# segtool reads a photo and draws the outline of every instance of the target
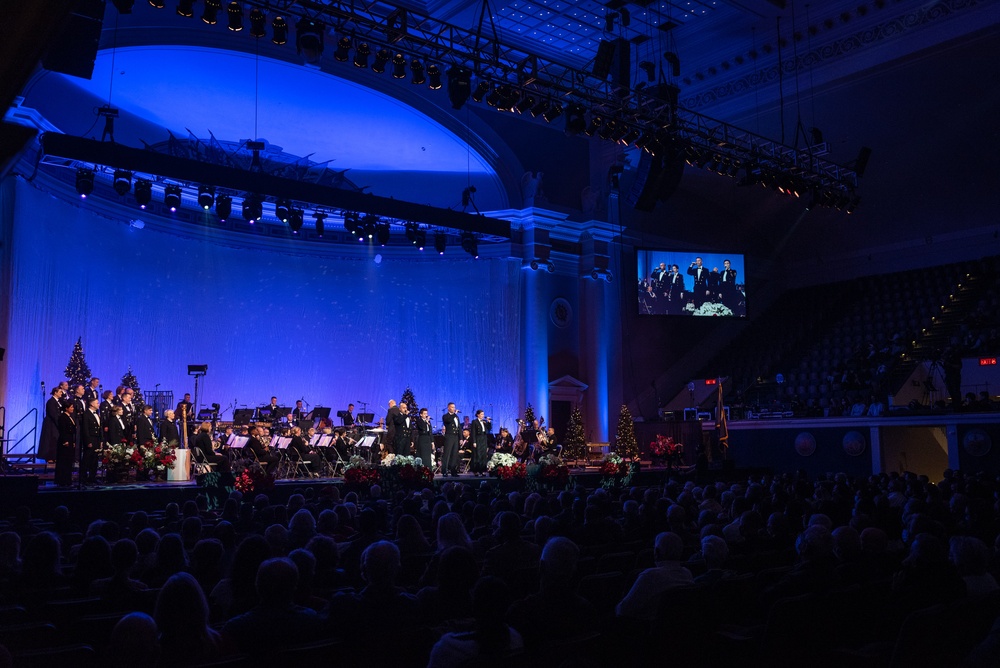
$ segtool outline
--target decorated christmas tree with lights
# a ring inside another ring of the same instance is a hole
[[[577,405],[572,412],[567,428],[567,432],[563,442],[563,453],[565,458],[577,460],[585,458],[587,445],[582,413]]]
[[[534,410],[530,402],[529,402],[526,407],[524,415],[524,420],[527,428],[531,429],[535,419],[536,420]]]
[[[637,460],[639,456],[638,445],[635,436],[633,419],[627,406],[623,404],[620,412],[615,442],[615,452],[624,460]]]
[[[130,366],[129,365],[127,372],[121,377],[121,386],[133,389],[135,395],[133,401],[137,407],[141,407],[145,405],[144,399],[140,388],[139,383]]]
[[[402,394],[401,403],[406,403],[410,414],[417,414],[419,410],[416,403],[414,394],[411,388],[408,385]]]
[[[75,344],[68,363],[64,371],[65,377],[69,381],[71,389],[81,385],[87,386],[90,380],[92,373],[85,359],[85,355],[82,346],[82,337],[80,337]]]

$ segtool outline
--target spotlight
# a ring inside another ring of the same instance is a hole
[[[94,184],[94,173],[92,169],[81,167],[77,169],[76,182],[76,190],[80,197],[84,199],[93,192]]]
[[[441,233],[436,233],[434,239],[434,243],[435,249],[439,255],[444,255],[447,244],[447,238],[445,234]]]
[[[400,53],[396,53],[392,59],[392,77],[398,79],[403,79],[407,76],[405,70],[406,66],[405,57]]]
[[[130,191],[132,184],[132,172],[127,170],[117,169],[114,172],[113,183],[113,187],[116,193],[120,196],[125,196]]]
[[[609,140],[614,136],[617,131],[617,125],[614,120],[610,120],[601,127],[600,128],[597,133],[600,139]]]
[[[419,251],[423,251],[426,245],[426,230],[418,230],[416,234],[416,239],[415,244]]]
[[[325,219],[327,218],[327,214],[318,211],[314,213],[315,224],[315,228],[317,236],[321,238],[323,237],[325,230]]]
[[[309,19],[303,18],[296,24],[296,43],[297,53],[302,54],[307,63],[315,63],[319,61],[322,55],[324,48],[324,25],[320,22]]]
[[[533,109],[536,103],[536,99],[530,95],[525,95],[514,107],[514,109],[517,113],[522,114],[526,111]]]
[[[488,81],[480,80],[471,96],[474,101],[478,103],[482,102],[484,98],[490,90],[490,85]]]
[[[149,0],[149,4],[154,8],[158,9],[162,9],[166,6],[164,0]]]
[[[546,111],[542,114],[542,118],[548,123],[550,123],[559,117],[563,112],[563,108],[560,102],[553,102]]]
[[[391,231],[388,223],[381,223],[376,226],[376,237],[380,246],[386,246],[390,239]]]
[[[294,209],[289,213],[288,223],[293,234],[298,234],[299,230],[302,228],[304,220],[304,211],[300,209]]]
[[[460,109],[470,97],[471,90],[471,71],[463,67],[454,66],[450,68],[447,73],[448,79],[448,93],[453,109]]]
[[[498,88],[499,98],[496,106],[499,111],[513,111],[514,105],[517,101],[519,97],[519,93],[509,85],[504,85]]]
[[[205,7],[202,13],[201,20],[208,25],[215,25],[217,22],[217,16],[218,12],[221,8],[221,0],[205,0]]]
[[[272,42],[276,45],[283,45],[287,43],[287,39],[288,25],[285,19],[281,15],[275,16],[271,23],[272,31]]]
[[[370,241],[374,239],[379,222],[378,216],[371,214],[366,214],[363,219],[363,228],[362,233],[359,237],[359,241],[364,241],[365,237]]]
[[[410,61],[410,69],[412,74],[411,83],[415,85],[422,85],[427,81],[424,72],[424,65],[417,59],[415,58]]]
[[[356,235],[358,228],[358,220],[356,214],[350,212],[346,212],[343,214],[344,222],[344,228],[352,237]]]
[[[475,259],[478,259],[478,250],[476,236],[470,232],[463,232],[461,236],[461,245],[462,249]]]
[[[498,87],[493,87],[485,97],[485,101],[487,105],[493,107],[497,107],[500,101],[501,95]]]
[[[356,49],[353,63],[355,67],[362,68],[367,68],[368,64],[368,60],[370,53],[370,46],[365,42],[361,42]]]
[[[253,224],[262,217],[262,204],[263,198],[259,195],[251,194],[244,197],[242,205],[242,216],[249,224]]]
[[[151,200],[152,194],[150,181],[145,179],[136,179],[134,187],[134,195],[136,203],[140,206],[141,209],[145,209]]]
[[[406,238],[411,244],[415,245],[416,243],[418,227],[416,223],[407,223],[405,226],[405,234]]]
[[[548,108],[548,101],[542,100],[530,109],[529,113],[531,114],[532,118],[536,118],[544,113]]]
[[[848,215],[853,214],[856,209],[860,203],[860,196],[853,197],[844,210]]]
[[[383,48],[376,53],[374,62],[371,69],[376,73],[381,74],[385,72],[386,64],[390,59],[391,55],[387,49]]]
[[[586,110],[581,104],[570,104],[566,111],[566,123],[565,130],[566,134],[571,136],[580,134],[588,128],[585,117]]]
[[[171,212],[176,212],[181,204],[181,188],[176,185],[167,185],[164,190],[164,205],[168,207]]]
[[[335,60],[342,62],[348,61],[349,57],[349,50],[351,46],[351,39],[345,36],[339,40],[334,55]]]
[[[291,204],[286,200],[280,199],[276,202],[275,209],[275,215],[281,222],[286,223],[288,222],[291,208]]]
[[[194,0],[179,0],[176,11],[177,14],[184,17],[189,18],[193,17],[194,13],[193,10]],[[162,8],[162,3],[159,4]]]
[[[114,5],[120,14],[131,14],[134,4],[134,0],[113,0]]]
[[[249,18],[251,26],[250,31],[251,36],[258,39],[262,38],[266,36],[266,16],[262,10],[258,8],[253,8],[249,14]]]
[[[429,80],[428,86],[432,90],[440,90],[443,86],[441,79],[441,70],[435,63],[427,67],[427,73]]]
[[[619,141],[619,143],[625,146],[633,144],[641,136],[641,132],[637,129],[634,128],[630,129],[626,129],[626,133]]]
[[[228,29],[231,31],[238,32],[243,30],[243,10],[240,4],[234,0],[229,4],[227,9],[228,21]]]
[[[227,195],[219,195],[215,201],[215,211],[220,221],[225,222],[232,212],[232,198]]]
[[[203,209],[208,210],[212,207],[215,197],[215,191],[214,187],[201,185],[198,189],[198,203]]]
[[[591,119],[584,132],[588,137],[592,137],[603,125],[603,120],[601,116],[597,115],[592,115]],[[570,122],[568,118],[566,122]]]

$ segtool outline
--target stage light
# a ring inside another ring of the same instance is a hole
[[[341,62],[345,62],[349,60],[349,50],[351,46],[351,39],[345,36],[340,39],[337,44],[337,48],[335,49],[334,56],[335,60]]]
[[[392,77],[396,79],[404,79],[406,76],[406,60],[402,53],[396,53],[392,59]]]
[[[304,220],[304,211],[301,209],[294,209],[289,213],[288,223],[289,227],[292,231],[293,234],[298,234],[299,230],[302,228]]]
[[[152,185],[150,181],[145,179],[136,179],[134,187],[134,195],[136,202],[141,209],[145,209],[151,200],[152,196]]]
[[[125,196],[131,190],[132,184],[132,179],[133,173],[127,170],[117,169],[114,172],[113,183],[113,187],[116,193],[120,196]]]
[[[205,210],[211,209],[215,199],[215,187],[202,185],[198,189],[198,204]]]
[[[287,39],[288,25],[285,19],[280,15],[274,17],[271,22],[272,34],[272,43],[279,46],[287,43]]]
[[[281,222],[286,223],[288,222],[291,208],[291,204],[288,200],[280,199],[276,201],[275,210],[275,215]]]
[[[517,113],[522,114],[526,111],[533,109],[536,103],[536,99],[529,94],[523,97],[514,107],[514,109]]]
[[[353,63],[355,67],[362,68],[367,68],[368,64],[368,60],[370,53],[370,46],[365,42],[361,42],[356,49]]]
[[[193,17],[194,13],[193,8],[194,0],[179,0],[177,6],[176,13],[181,16],[188,18]]]
[[[485,101],[487,105],[493,107],[497,107],[500,101],[501,94],[498,87],[493,87],[485,97]]]
[[[499,111],[513,111],[514,105],[517,101],[519,97],[519,93],[509,85],[503,85],[498,88],[499,97],[496,106]]]
[[[176,185],[167,185],[164,190],[164,205],[168,207],[171,212],[176,212],[181,205],[181,188]]]
[[[323,237],[325,230],[325,219],[327,218],[327,214],[318,211],[314,213],[315,224],[315,228],[317,236],[321,238]]]
[[[381,74],[385,72],[387,62],[390,60],[391,54],[387,49],[383,48],[376,52],[374,63],[372,65],[372,70],[376,73]]]
[[[597,133],[600,139],[606,140],[610,140],[617,130],[616,124],[614,120],[610,120],[601,127],[600,128]]]
[[[358,228],[358,221],[356,213],[346,212],[343,214],[344,222],[344,228],[352,237],[357,235]]]
[[[563,112],[562,104],[558,102],[553,102],[546,111],[542,114],[542,118],[548,123],[550,123],[559,117]]]
[[[94,170],[87,168],[81,167],[77,169],[76,180],[76,190],[80,197],[84,199],[93,192],[94,184]]]
[[[405,234],[406,238],[411,244],[416,245],[416,236],[418,228],[417,224],[413,223],[407,223],[405,226]]]
[[[165,0],[149,0],[149,4],[154,8],[159,9],[163,9],[165,6]]]
[[[249,16],[250,26],[250,35],[255,38],[259,39],[266,36],[266,15],[260,8],[253,8],[250,12]]]
[[[592,137],[601,128],[603,124],[603,120],[601,116],[597,115],[592,115],[591,119],[584,132],[588,137]]]
[[[388,223],[381,223],[376,226],[376,237],[380,246],[386,246],[390,239],[391,231]]]
[[[427,67],[427,73],[429,81],[428,86],[431,90],[440,90],[443,86],[441,78],[441,71],[438,65],[433,64]]]
[[[254,194],[249,194],[244,197],[242,205],[242,216],[249,224],[253,224],[262,217],[263,213],[262,204],[263,200],[262,196]]]
[[[415,85],[422,85],[427,81],[424,72],[424,65],[417,59],[415,58],[410,61],[410,68],[412,76],[411,83]]]
[[[636,141],[641,136],[641,132],[637,129],[634,128],[630,129],[626,129],[626,133],[619,141],[622,145],[626,146],[630,145]]]
[[[474,101],[478,103],[482,102],[484,98],[490,90],[490,83],[484,80],[480,80],[471,96]]]
[[[470,97],[471,89],[471,71],[463,67],[454,66],[450,68],[447,73],[448,77],[448,93],[453,109],[459,110]]]
[[[577,135],[586,130],[587,126],[585,116],[586,110],[581,104],[570,104],[566,110],[566,118],[565,133],[570,136]]]
[[[476,238],[474,234],[470,232],[463,232],[461,236],[461,245],[462,249],[475,259],[478,259],[478,247]]]
[[[134,4],[134,0],[113,0],[114,5],[120,14],[131,14]]]
[[[369,241],[374,239],[379,221],[378,215],[370,214],[366,214],[363,219],[363,236],[359,240],[363,241],[365,236]]]
[[[542,100],[532,107],[529,112],[532,118],[536,118],[544,113],[548,108],[548,100]]]
[[[297,53],[303,56],[308,63],[317,63],[321,58],[324,48],[324,25],[320,22],[309,19],[303,18],[296,24],[296,43]]]
[[[215,200],[215,211],[220,221],[225,222],[232,212],[232,198],[227,195],[219,195]]]
[[[228,21],[228,29],[231,31],[238,32],[243,30],[243,10],[240,4],[234,0],[229,4],[227,9]]]
[[[217,22],[217,16],[218,12],[221,8],[221,0],[205,0],[205,6],[202,13],[201,20],[208,25],[215,25]]]
[[[435,249],[439,255],[443,255],[445,252],[447,244],[447,238],[445,234],[441,233],[436,233],[434,239],[434,243]]]
[[[854,196],[845,208],[845,212],[849,215],[853,214],[856,209],[860,203],[860,196]]]

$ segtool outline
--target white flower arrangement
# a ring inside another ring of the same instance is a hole
[[[733,316],[733,311],[722,304],[710,302],[705,302],[698,308],[694,310],[693,315],[698,316]]]
[[[550,465],[557,466],[562,466],[563,462],[561,458],[553,454],[546,454],[539,458],[538,463],[542,466]]]
[[[622,457],[615,453],[612,452],[604,456],[604,462],[609,462],[613,463],[617,465],[622,463],[624,461]]]
[[[382,466],[403,466],[410,465],[415,467],[419,467],[423,464],[419,457],[401,455],[389,454],[381,463]]]
[[[498,453],[493,454],[489,461],[487,463],[487,469],[491,471],[498,466],[511,466],[517,463],[517,459],[514,455],[507,453]]]
[[[359,455],[354,455],[350,457],[348,464],[345,467],[345,469],[358,468],[369,466],[368,460]]]

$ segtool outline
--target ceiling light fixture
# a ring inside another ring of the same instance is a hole
[[[426,83],[426,77],[424,73],[424,66],[416,57],[410,61],[410,68],[412,76],[411,83],[415,85],[421,85]]]
[[[230,2],[227,9],[228,21],[228,30],[235,32],[243,31],[243,9],[239,2],[235,1]]]
[[[188,18],[192,18],[194,14],[193,8],[194,0],[179,0],[177,6],[176,13],[181,16]]]
[[[215,210],[217,216],[221,222],[225,222],[232,212],[232,198],[227,195],[219,195],[215,200]]]
[[[206,211],[212,208],[215,201],[215,187],[202,185],[198,189],[198,204]]]
[[[471,71],[465,67],[454,66],[449,69],[447,73],[448,77],[448,93],[453,109],[459,110],[469,98],[471,93]]]
[[[347,62],[349,59],[349,51],[352,44],[350,38],[345,36],[338,40],[337,47],[334,52],[334,57],[336,61],[343,62]]]
[[[441,76],[441,71],[439,66],[435,64],[431,64],[427,69],[427,75],[429,80],[428,87],[432,90],[440,90],[443,86]]]
[[[289,213],[288,223],[289,227],[292,231],[293,234],[298,234],[302,227],[304,222],[304,211],[301,209],[294,209]]]
[[[249,16],[250,26],[250,35],[255,38],[259,39],[266,36],[266,15],[260,8],[253,8],[250,12]]]
[[[439,255],[444,255],[446,249],[447,243],[447,236],[443,233],[436,233],[434,239],[434,243],[435,249]]]
[[[145,210],[152,198],[152,184],[148,179],[136,179],[134,187],[134,194],[135,200],[141,209]]]
[[[406,76],[405,67],[406,69],[406,60],[402,53],[396,53],[392,59],[392,77],[396,79],[404,79]]]
[[[77,169],[76,180],[76,190],[82,199],[86,199],[92,192],[94,187],[94,170],[87,168],[81,167]]]
[[[217,18],[218,12],[221,8],[221,0],[205,0],[205,6],[202,13],[201,20],[208,25],[215,25],[217,22]]]
[[[117,169],[114,171],[113,182],[113,187],[116,193],[120,196],[126,196],[131,189],[133,173],[127,170]]]
[[[263,199],[260,195],[253,194],[249,194],[244,197],[242,205],[242,216],[249,224],[253,224],[262,217],[263,213],[262,205]]]
[[[489,82],[485,80],[480,80],[471,96],[474,101],[478,103],[481,103],[490,90],[491,87]]]
[[[320,59],[324,49],[324,39],[323,35],[325,28],[323,23],[309,19],[303,18],[296,24],[296,43],[297,53],[303,56],[307,63],[316,64]]]
[[[327,217],[327,214],[319,211],[314,212],[315,226],[316,233],[318,237],[322,238],[324,234],[325,230],[325,221]]]
[[[273,18],[271,23],[272,33],[272,43],[279,46],[287,43],[288,24],[282,16],[278,15]]]
[[[376,73],[381,74],[385,72],[387,63],[391,57],[389,50],[382,48],[376,52],[374,63],[372,65],[372,70]]]
[[[367,42],[361,42],[356,49],[353,63],[355,67],[362,68],[367,68],[368,64],[368,60],[371,50]]]
[[[478,247],[477,240],[474,234],[470,232],[463,232],[461,236],[461,245],[462,249],[475,259],[478,259]]]
[[[164,190],[164,204],[169,208],[171,212],[176,212],[181,205],[181,196],[182,192],[180,186],[176,185],[167,185]]]

